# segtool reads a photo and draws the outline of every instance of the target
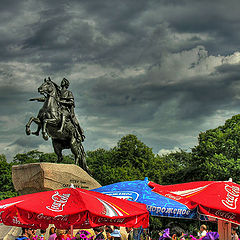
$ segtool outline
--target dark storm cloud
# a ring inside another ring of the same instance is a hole
[[[42,10],[35,13],[39,16],[35,19],[25,20],[21,29],[14,29],[16,33],[22,31],[23,37],[19,38],[12,38],[9,42],[9,35],[2,43],[4,51],[1,55],[7,58],[12,57],[22,57],[26,61],[47,63],[51,64],[45,68],[46,72],[57,71],[63,69],[67,70],[71,68],[71,64],[78,62],[96,62],[100,64],[114,64],[120,67],[128,65],[136,65],[142,62],[155,62],[154,57],[161,57],[161,47],[165,41],[166,27],[161,20],[158,26],[152,26],[150,21],[149,23],[141,21],[141,15],[148,10],[148,4],[144,1],[140,2],[130,1],[122,1],[117,4],[111,1],[101,2],[94,1],[84,2],[77,2],[71,1],[67,3],[56,4],[54,9],[53,4],[48,4],[42,0]],[[16,51],[12,50],[17,47],[21,50]],[[9,18],[15,16],[11,12]],[[90,24],[93,20],[94,25]]]
[[[240,20],[238,12],[240,5],[238,0],[223,1],[171,0],[150,1],[140,0],[125,0],[119,1],[105,0],[77,1],[47,0],[31,1],[1,1],[0,16],[1,37],[0,60],[0,82],[1,117],[0,121],[2,140],[6,146],[21,148],[37,148],[45,144],[41,138],[28,137],[25,141],[24,126],[31,115],[36,115],[41,105],[26,101],[30,98],[38,96],[36,89],[42,82],[37,80],[50,75],[58,84],[63,76],[70,76],[71,86],[76,102],[76,112],[88,135],[86,148],[109,147],[123,135],[129,133],[134,133],[157,151],[161,148],[171,148],[181,146],[181,142],[188,144],[198,133],[218,110],[236,112],[239,96],[238,92],[240,76],[238,56],[232,53],[239,51],[240,36],[238,31]],[[225,60],[226,55],[231,55],[236,61]],[[16,122],[11,126],[11,117],[15,117]],[[213,55],[220,55],[219,59],[213,59]],[[184,135],[189,135],[189,139],[184,139]],[[201,63],[206,62],[201,70]],[[189,63],[182,66],[185,61]],[[193,74],[189,73],[192,68]],[[33,79],[32,85],[29,80]]]
[[[8,115],[16,114],[16,112],[19,112],[20,113],[28,108],[28,106],[26,106],[26,102],[27,102],[31,95],[30,93],[25,91],[18,88],[14,88],[13,86],[9,87],[0,87],[0,93],[1,111],[1,115]]]
[[[232,100],[236,94],[234,87],[235,82],[240,83],[240,65],[231,66],[229,65],[220,66],[215,73],[209,76],[198,77],[180,81],[180,82],[163,86],[156,83],[147,82],[147,76],[142,76],[135,79],[117,79],[119,80],[101,79],[93,80],[89,83],[86,82],[82,94],[82,99],[89,99],[89,101],[85,102],[87,110],[98,115],[109,116],[111,115],[116,118],[120,118],[128,124],[134,124],[152,119],[159,106],[174,98],[178,99],[177,105],[178,109],[174,109],[176,118],[180,120],[189,119],[193,120],[203,116],[207,116],[213,114],[216,110],[228,105],[235,104]],[[220,78],[218,72],[227,73]]]
[[[230,1],[228,4],[224,1],[185,1],[178,3],[175,1],[120,1],[117,5],[115,1],[68,1],[70,2],[41,1],[42,5],[41,11],[37,12],[40,16],[32,22],[23,22],[26,24],[21,28],[26,32],[25,37],[18,39],[5,39],[2,49],[7,49],[15,43],[22,47],[21,54],[25,53],[31,61],[35,61],[50,62],[53,71],[60,70],[62,65],[66,70],[75,62],[81,61],[85,62],[90,61],[96,61],[101,64],[117,64],[119,67],[127,65],[135,65],[141,62],[147,62],[153,65],[161,56],[161,52],[165,49],[173,48],[176,51],[180,49],[192,47],[197,44],[202,44],[208,46],[210,51],[227,52],[226,48],[228,43],[228,51],[235,49],[239,39],[238,29],[239,23],[239,19],[238,14],[231,14],[236,11],[238,5],[238,1]],[[168,46],[167,27],[181,33],[209,33],[210,39],[204,40],[194,37],[179,46]],[[21,5],[8,12],[8,18],[13,18],[16,10],[17,15],[21,14]],[[2,54],[9,57],[10,56],[14,57],[13,52],[5,50]],[[95,21],[95,26],[92,26],[87,20]],[[51,70],[51,66],[45,70]],[[115,37],[120,40],[114,41]],[[232,46],[229,46],[230,39]]]
[[[209,35],[210,38],[200,43],[205,45],[209,51],[215,54],[228,54],[234,52],[237,48],[239,51],[239,40],[240,36],[239,32],[240,16],[238,13],[239,11],[239,1],[235,0],[226,1],[222,0],[218,1],[206,1],[208,0],[200,1],[196,1],[188,0],[174,6],[170,4],[164,5],[164,11],[160,12],[163,14],[165,20],[169,23],[169,27],[180,33],[205,33]],[[156,8],[159,4],[155,3]]]

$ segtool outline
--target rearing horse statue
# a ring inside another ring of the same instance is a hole
[[[30,99],[31,101],[36,100],[40,102],[44,102],[43,106],[40,110],[37,117],[31,117],[26,125],[26,134],[28,135],[33,134],[38,136],[41,129],[44,140],[48,140],[48,136],[52,138],[52,143],[54,150],[58,157],[57,163],[63,161],[62,149],[70,149],[73,154],[75,158],[75,163],[89,173],[90,173],[86,163],[85,153],[84,149],[82,145],[83,138],[79,138],[79,132],[75,122],[71,115],[62,122],[63,118],[62,107],[61,98],[60,100],[61,91],[58,85],[53,82],[50,78],[44,80],[43,84],[38,88],[38,92],[45,97],[41,98]],[[31,132],[30,126],[34,121],[38,126],[37,131]]]

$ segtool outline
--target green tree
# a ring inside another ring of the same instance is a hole
[[[87,154],[87,163],[91,171],[94,178],[102,185],[107,185],[113,183],[112,178],[113,173],[111,165],[112,161],[112,150],[98,149],[94,151],[88,151]]]
[[[14,164],[23,164],[41,162],[50,162],[54,163],[57,162],[57,155],[54,153],[44,153],[37,150],[32,150],[26,153],[17,154],[14,158],[13,161]],[[61,163],[70,164],[74,164],[75,161],[74,160],[73,155],[63,155],[63,162]]]
[[[171,153],[161,156],[157,156],[157,158],[156,162],[160,165],[161,165],[162,173],[161,184],[166,184],[164,185],[173,184],[187,182],[189,177],[187,169],[191,166],[192,160],[192,154],[183,150],[179,150],[178,152]]]
[[[16,155],[13,160],[13,163],[16,164],[25,164],[30,163],[39,162],[39,160],[40,156],[44,153],[37,150],[33,150],[31,151],[30,151],[26,153],[22,153],[16,154]]]
[[[121,181],[127,181],[139,179],[143,179],[146,177],[148,177],[155,180],[159,180],[159,178],[161,171],[156,165],[157,164],[157,160],[151,149],[147,146],[134,135],[130,134],[123,137],[120,140],[117,144],[117,146],[109,150],[100,149],[93,151],[87,152],[87,161],[95,179],[102,185],[106,185]]]
[[[16,196],[17,194],[14,189],[12,181],[12,177],[11,173],[12,163],[8,163],[5,156],[6,155],[0,154],[0,200],[10,197]]]
[[[224,125],[214,129],[207,130],[206,132],[200,133],[198,139],[199,143],[196,147],[192,149],[192,164],[188,170],[190,179],[194,181],[199,180],[227,180],[231,177],[236,182],[240,183],[240,119],[240,115],[237,115],[226,121]]]

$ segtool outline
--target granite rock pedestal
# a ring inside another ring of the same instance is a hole
[[[76,187],[85,189],[89,190],[100,187],[102,186],[93,178],[81,168],[79,166],[72,164],[67,164],[45,163],[30,163],[32,164],[16,165],[12,166],[12,178],[15,189],[21,195],[39,192],[60,189],[70,187],[72,183]]]
[[[76,187],[77,187],[89,190],[100,187],[102,186],[99,183],[80,167],[76,165],[72,164],[43,163],[29,163],[31,164],[17,165],[12,166],[12,178],[15,190],[21,195],[28,194],[45,191],[54,190],[70,187],[72,183]],[[15,240],[21,233],[21,228],[15,227],[11,227],[5,226],[0,224],[0,240]]]

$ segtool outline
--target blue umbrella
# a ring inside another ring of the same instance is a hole
[[[167,217],[181,218],[190,219],[196,219],[198,215],[196,210],[191,210],[181,203],[163,196],[152,191],[152,189],[148,185],[149,180],[146,177],[145,180],[139,180],[122,182],[116,183],[98,188],[93,190],[99,192],[112,196],[138,202],[141,203],[146,204],[147,208],[149,212],[152,216]]]

